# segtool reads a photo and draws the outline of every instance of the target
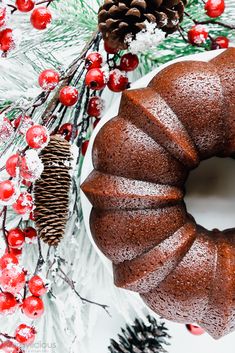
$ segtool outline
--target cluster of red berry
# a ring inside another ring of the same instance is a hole
[[[229,44],[229,39],[227,38],[228,37],[220,36],[214,39],[210,37],[209,34],[209,32],[205,25],[199,23],[198,25],[195,20],[195,24],[188,32],[188,38],[189,42],[193,45],[200,45],[204,44],[209,37],[211,41],[211,49],[219,49],[228,48]],[[205,4],[205,10],[207,15],[212,18],[216,18],[222,15],[225,10],[225,0],[207,0]]]
[[[0,182],[0,203],[4,205],[11,205],[16,214],[28,216],[33,220],[33,198],[30,192],[31,183],[40,177],[40,174],[43,170],[43,166],[36,150],[43,148],[49,142],[49,137],[48,130],[42,125],[33,124],[32,120],[26,116],[21,116],[14,120],[14,127],[20,134],[24,135],[28,146],[23,151],[11,155],[6,161],[5,168],[9,176],[9,178]],[[6,117],[4,121],[8,121],[8,124],[12,124]],[[26,127],[26,129],[22,127]]]
[[[15,48],[17,40],[16,33],[13,29],[8,27],[8,14],[13,13],[17,10],[24,13],[31,12],[30,21],[33,27],[38,30],[42,30],[46,29],[49,24],[51,23],[52,19],[52,15],[48,7],[44,6],[40,6],[34,7],[38,4],[33,0],[16,0],[14,5],[4,5],[0,6],[0,49],[4,56],[10,51]]]
[[[33,243],[36,238],[37,240],[37,233],[35,229],[31,227],[29,227],[22,230],[19,228],[15,228],[8,231],[7,234],[8,249],[0,259],[0,285],[1,289],[0,296],[0,315],[9,315],[14,314],[17,310],[21,310],[24,315],[31,319],[36,319],[42,316],[44,312],[44,304],[41,298],[47,291],[47,285],[39,275],[33,275],[31,278],[27,279],[28,275],[26,270],[23,269],[19,262],[19,257],[22,253],[22,249],[25,243]],[[16,328],[14,336],[6,336],[8,339],[0,344],[0,349],[4,352],[23,352],[15,343],[11,342],[14,341],[21,345],[29,345],[33,343],[36,335],[35,327],[22,324]]]

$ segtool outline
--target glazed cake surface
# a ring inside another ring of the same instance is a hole
[[[235,229],[209,231],[197,224],[191,215],[187,213],[184,201],[184,185],[190,171],[198,166],[201,161],[214,156],[225,157],[235,157],[235,49],[231,47],[209,62],[185,61],[168,66],[155,76],[147,88],[124,91],[122,98],[118,116],[107,122],[97,134],[93,147],[93,160],[94,170],[81,186],[93,206],[90,218],[91,232],[96,243],[103,253],[113,262],[114,279],[116,286],[139,292],[146,304],[158,314],[167,319],[183,323],[191,323],[196,322],[215,338],[219,338],[235,329]]]

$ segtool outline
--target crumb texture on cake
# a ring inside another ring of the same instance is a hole
[[[186,209],[184,201],[184,185],[189,173],[203,160],[214,156],[225,157],[235,157],[235,48],[229,48],[209,62],[193,61],[180,62],[169,66],[156,75],[146,88],[126,91],[123,93],[118,116],[107,122],[98,133],[94,142],[92,155],[94,170],[81,186],[93,206],[90,218],[91,231],[95,242],[100,249],[113,263],[114,281],[117,286],[138,292],[149,307],[164,318],[183,323],[191,323],[196,322],[215,338],[219,338],[235,329],[235,229],[210,231],[198,225]]]

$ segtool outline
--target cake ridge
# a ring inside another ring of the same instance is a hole
[[[114,209],[122,208],[131,210],[143,208],[147,209],[152,208],[161,207],[167,204],[174,204],[181,201],[183,197],[183,193],[179,188],[172,186],[161,184],[126,178],[119,176],[114,176],[97,171],[93,171],[81,186],[81,188],[95,208]]]
[[[117,286],[142,293],[155,288],[174,270],[181,261],[192,245],[196,237],[196,226],[187,219],[186,223],[160,243],[133,259],[125,261],[114,266],[114,282]],[[125,276],[129,271],[130,275],[129,278]],[[147,259],[149,267],[145,267]],[[155,262],[153,264],[153,258]],[[161,268],[161,274],[160,271],[160,266]]]
[[[122,97],[119,110],[119,116],[120,116],[130,121],[152,138],[183,164],[191,168],[197,166],[199,162],[198,153],[195,145],[182,123],[177,116],[168,105],[166,101],[154,90],[150,87],[146,87],[146,88],[124,91]]]

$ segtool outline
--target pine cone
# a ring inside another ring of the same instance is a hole
[[[69,171],[70,170],[71,158],[70,144],[60,136],[56,135],[51,137],[49,144],[40,152],[40,157],[44,165],[44,170],[40,179],[36,181],[34,186],[35,212],[35,221],[39,237],[46,243],[52,246],[57,246],[64,235],[66,225],[68,217],[69,193],[71,182]]]
[[[154,353],[167,352],[163,347],[163,345],[170,345],[167,341],[170,337],[167,332],[167,328],[165,327],[164,323],[158,324],[154,317],[147,316],[150,325],[148,326],[141,320],[136,319],[133,326],[126,326],[126,330],[122,329],[122,335],[119,335],[119,343],[111,339],[111,344],[108,348],[111,353]]]
[[[187,0],[120,0],[122,1],[114,0],[105,0],[104,5],[100,7],[98,17],[99,29],[104,37],[103,38],[111,48],[125,49],[127,48],[126,39],[128,35],[134,38],[137,33],[146,28],[145,21],[156,23],[156,26],[169,34],[177,30],[178,24],[182,21],[185,7]]]

